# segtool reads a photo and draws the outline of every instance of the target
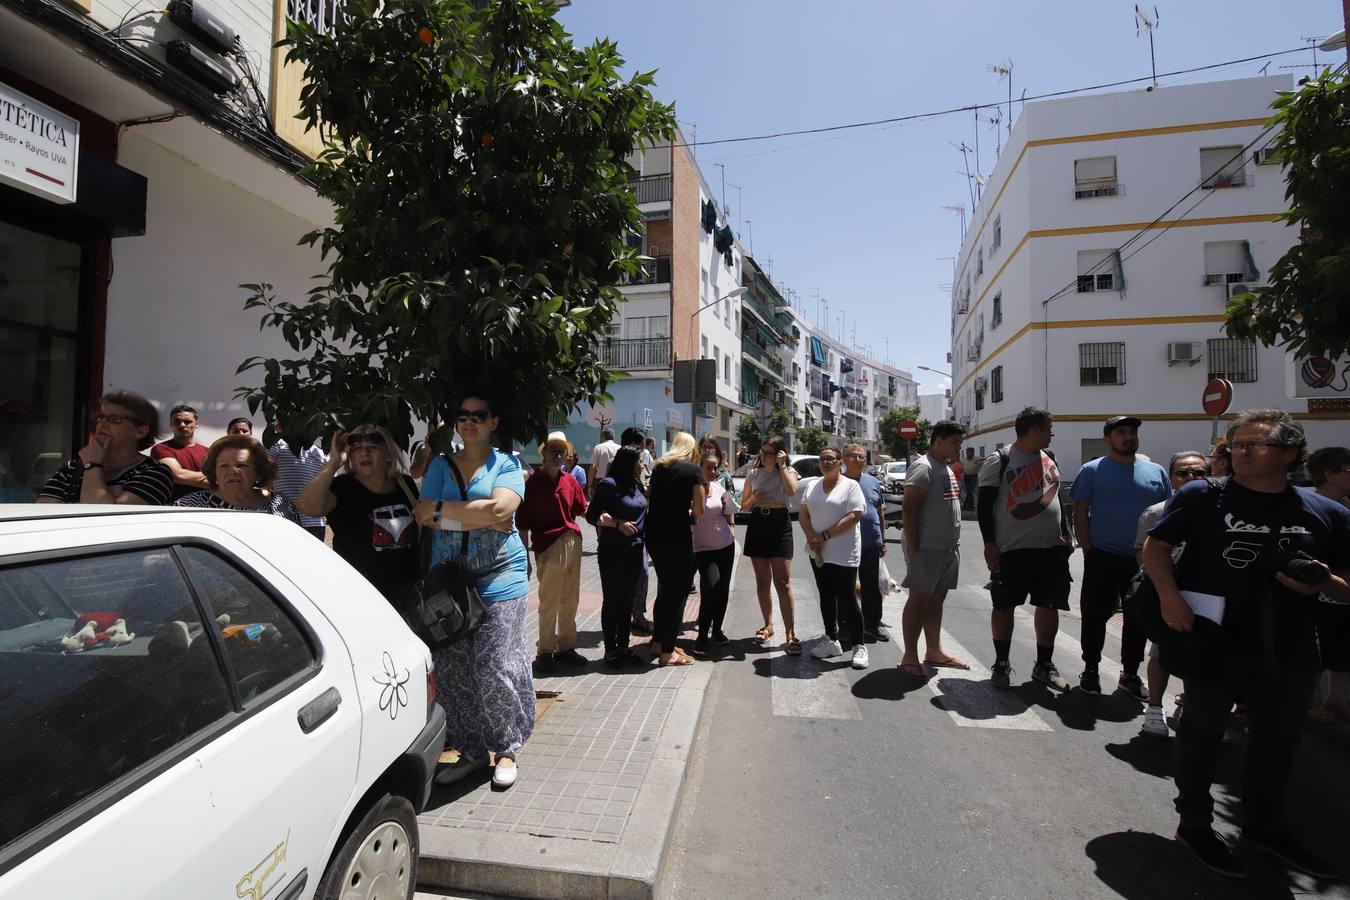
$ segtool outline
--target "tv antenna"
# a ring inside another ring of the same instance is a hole
[[[1319,70],[1317,54],[1322,38],[1302,36],[1301,40],[1309,45],[1312,52],[1312,64],[1301,64],[1283,65],[1279,68],[1286,69],[1293,69],[1312,68],[1315,75]]]
[[[969,153],[973,151],[963,141],[960,145],[952,144],[952,146],[962,153],[965,166],[965,173],[968,183],[968,190],[972,209],[974,209],[978,202],[975,187],[973,183],[974,177],[970,170],[969,161]]]
[[[953,205],[945,205],[942,208],[959,214],[961,225],[961,239],[963,243],[966,231],[966,206],[959,204]]]
[[[986,67],[988,72],[998,74],[1000,83],[1006,78],[1008,83],[1008,131],[1010,136],[1013,122],[1012,107],[1012,100],[1013,86],[1012,82],[1013,68],[1013,61],[1009,58],[1005,64],[991,64]]]
[[[1154,88],[1158,87],[1156,72],[1156,61],[1153,34],[1160,22],[1160,17],[1155,5],[1152,17],[1136,3],[1135,7],[1136,17],[1136,33],[1137,37],[1143,32],[1147,31],[1149,39],[1153,86]]]

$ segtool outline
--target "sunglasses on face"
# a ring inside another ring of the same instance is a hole
[[[490,417],[490,412],[486,410],[475,410],[459,409],[455,417],[456,422],[462,424],[472,421],[476,424],[484,424]]]
[[[386,443],[384,436],[377,432],[370,432],[348,436],[348,446],[354,449],[361,446],[366,445],[373,447],[383,447]]]
[[[124,423],[129,423],[137,425],[144,424],[139,421],[129,416],[125,416],[117,414],[95,414],[93,420],[95,425],[104,422],[114,426],[120,425]]]
[[[1201,478],[1206,477],[1209,473],[1207,469],[1203,468],[1183,468],[1175,471],[1174,475],[1188,479]]]
[[[820,457],[819,462],[821,465],[832,464],[830,465],[837,464],[841,461],[837,458],[833,457]]]

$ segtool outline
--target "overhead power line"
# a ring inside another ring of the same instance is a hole
[[[694,147],[768,140],[787,137],[835,132],[933,118],[1003,106],[1005,101],[967,105],[926,112],[844,124],[729,138],[684,142],[681,146]],[[1306,46],[1162,73],[1156,77],[1161,78],[1185,75],[1307,51]],[[1024,101],[1035,101],[1153,81],[1153,75],[1051,92],[1020,98]]]

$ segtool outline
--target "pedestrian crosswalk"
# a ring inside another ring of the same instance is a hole
[[[775,716],[819,719],[858,720],[864,716],[855,692],[847,655],[824,661],[811,658],[812,638],[823,632],[814,585],[793,579],[798,636],[808,638],[802,656],[788,656],[780,642],[770,654],[772,710]],[[987,638],[973,650],[963,645],[946,627],[941,631],[944,650],[970,664],[970,669],[937,668],[925,687],[935,698],[934,705],[946,712],[953,724],[959,727],[1046,732],[1054,731],[1058,720],[1046,707],[1030,704],[1015,690],[1002,690],[992,687],[988,665],[994,660],[991,643]],[[905,599],[904,591],[891,594],[883,602],[883,618],[894,625],[894,642],[872,645],[872,667],[894,667],[900,655],[900,622]],[[1073,672],[1079,669],[1082,651],[1080,641],[1062,627],[1056,638],[1055,657],[1063,669]],[[1032,653],[1033,611],[1024,605],[1016,610],[1017,634],[1025,639],[1014,644],[1014,655]],[[980,585],[963,585],[949,595],[948,621],[956,612],[951,608],[964,600],[987,600],[987,592]],[[1111,693],[1121,674],[1120,662],[1107,656],[1098,665],[1105,692]],[[774,624],[779,641],[786,632],[775,601]],[[1164,708],[1172,708],[1173,691],[1164,694]],[[1119,637],[1119,624],[1116,620],[1108,631]],[[1029,674],[1032,659],[1023,661]]]

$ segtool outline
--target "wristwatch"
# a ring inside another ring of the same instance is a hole
[[[83,471],[87,471],[96,468],[102,469],[105,466],[100,462],[83,462],[82,467]]]
[[[437,501],[433,509],[433,513],[432,517],[434,522],[439,522],[442,515],[443,501]]]

